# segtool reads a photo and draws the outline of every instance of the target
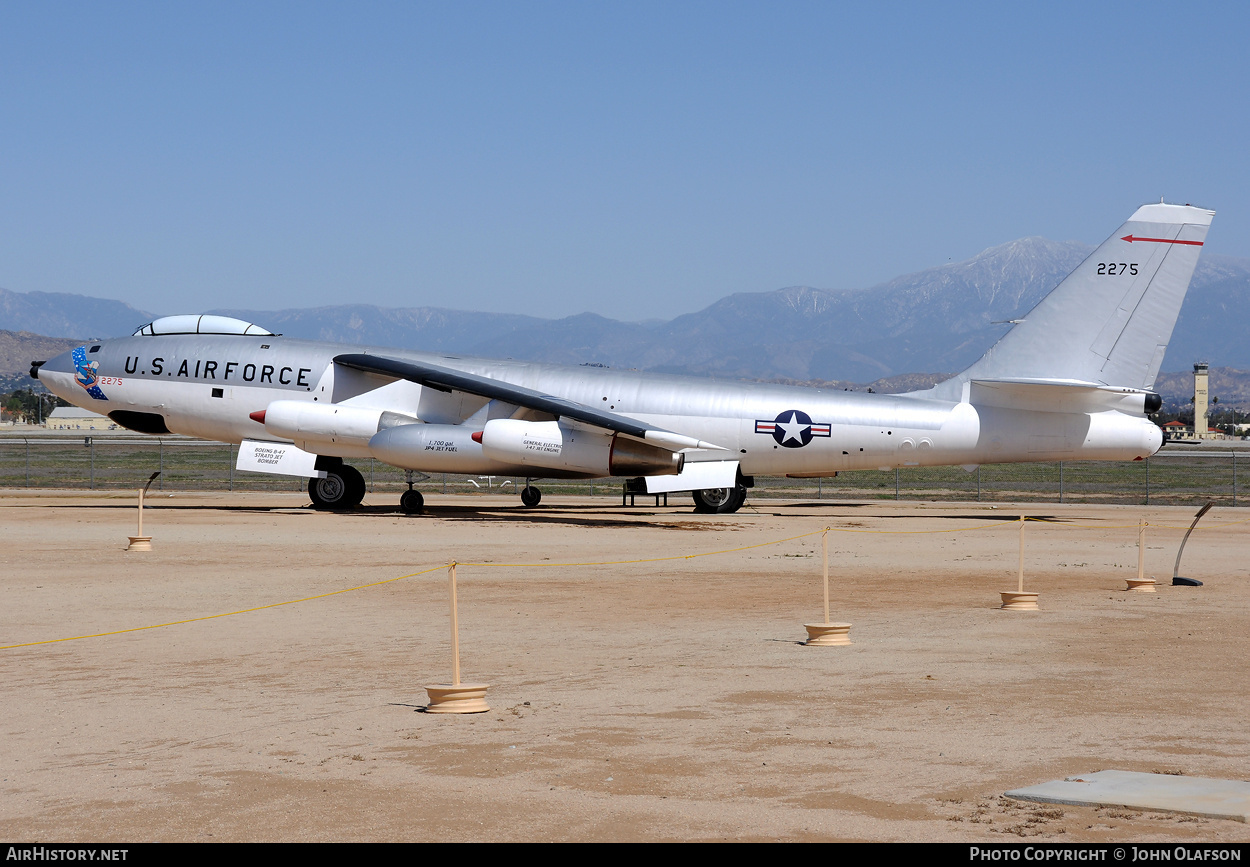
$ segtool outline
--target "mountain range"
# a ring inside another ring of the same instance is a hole
[[[905,275],[867,289],[833,290],[797,287],[728,296],[702,310],[665,321],[625,322],[585,313],[555,320],[516,314],[497,314],[428,307],[386,307],[352,304],[307,309],[206,311],[239,317],[288,336],[570,364],[588,364],[739,379],[868,382],[920,371],[957,371],[969,365],[1094,249],[1089,245],[1033,237],[991,247],[971,259]],[[1250,347],[1244,323],[1250,322],[1250,260],[1206,254],[1201,258],[1162,369],[1187,372],[1195,360],[1209,361],[1213,367],[1250,368]],[[157,315],[120,302],[68,294],[0,291],[0,329],[60,337],[109,337],[127,334]]]

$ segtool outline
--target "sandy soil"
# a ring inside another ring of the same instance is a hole
[[[390,494],[352,515],[315,514],[295,495],[164,495],[149,501],[145,524],[156,550],[146,554],[123,551],[135,523],[131,496],[0,492],[0,673],[0,837],[21,841],[266,840],[869,840],[1250,841],[1247,824],[1172,815],[1022,804],[999,797],[1007,789],[1106,768],[1250,779],[1247,687],[1250,524],[1250,512],[1214,509],[1188,543],[1184,573],[1207,581],[1203,588],[1172,588],[1167,579],[1191,509],[1024,505],[1023,512],[1056,520],[1028,525],[1026,584],[1041,593],[1041,613],[997,611],[998,592],[1016,586],[1017,509],[960,504],[763,501],[732,516],[694,516],[687,507],[619,509],[612,501],[549,497],[538,511],[522,512],[513,498],[428,496],[430,514],[410,518],[390,511]],[[490,683],[491,712],[470,717],[423,714],[424,685],[450,679],[447,570],[277,607],[120,634],[10,647],[243,611],[396,578],[457,559],[458,567],[463,679]],[[851,648],[805,648],[803,624],[822,619],[820,535],[708,557],[685,556],[764,543],[830,527],[833,619],[853,622]],[[1150,528],[1146,569],[1163,583],[1156,595],[1123,592],[1136,567],[1136,521],[1144,515]],[[662,557],[668,561],[567,566]]]

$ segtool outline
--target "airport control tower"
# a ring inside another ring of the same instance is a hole
[[[1209,405],[1208,370],[1209,366],[1207,362],[1196,362],[1194,366],[1194,428],[1195,438],[1204,439],[1209,436]]]

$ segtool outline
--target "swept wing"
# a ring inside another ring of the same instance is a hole
[[[676,450],[689,448],[725,450],[721,446],[643,423],[635,419],[491,378],[430,364],[362,353],[348,353],[335,356],[334,363],[342,367],[396,379],[402,379],[444,392],[459,391],[491,399],[500,400],[533,410],[615,432],[659,446]]]

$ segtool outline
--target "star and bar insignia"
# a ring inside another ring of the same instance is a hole
[[[799,448],[809,444],[814,437],[831,437],[831,423],[814,423],[807,414],[799,410],[782,411],[774,420],[755,420],[755,434],[770,434],[778,444],[788,448]]]

